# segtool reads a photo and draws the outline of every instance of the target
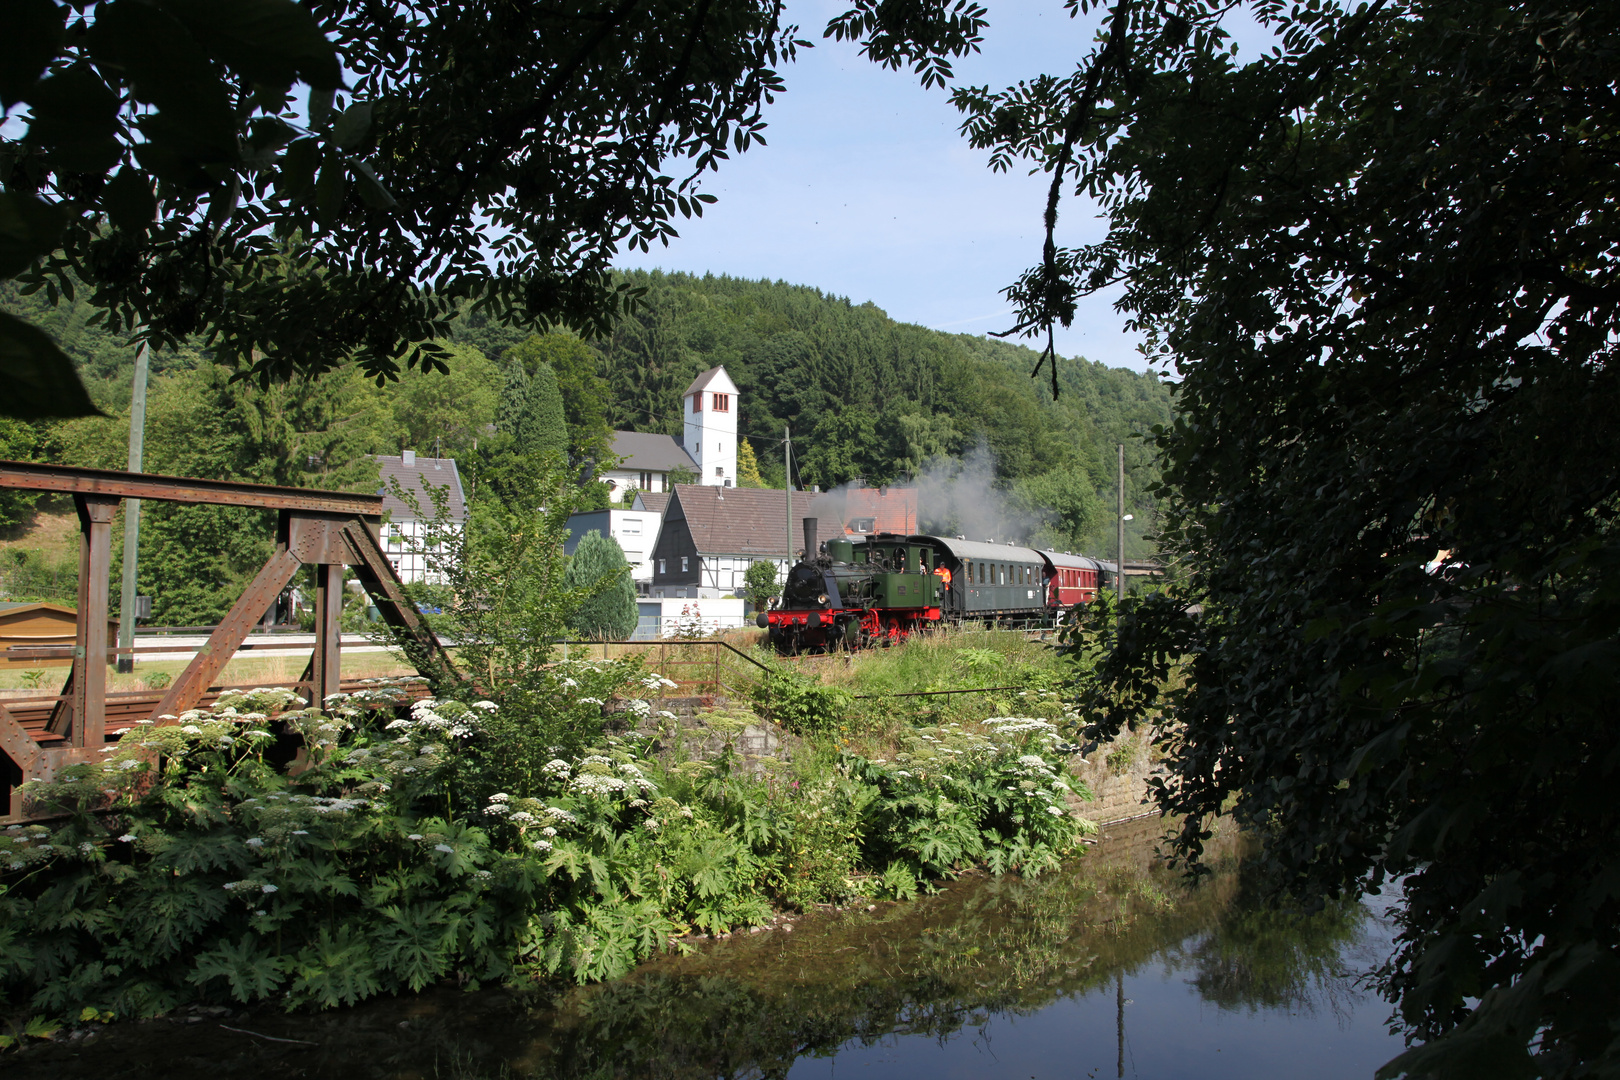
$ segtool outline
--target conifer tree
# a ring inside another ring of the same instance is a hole
[[[745,438],[739,443],[737,468],[738,486],[750,488],[763,488],[767,486],[760,473],[756,455],[749,441]]]
[[[542,364],[538,366],[530,377],[526,405],[525,425],[521,432],[521,446],[530,453],[564,453],[568,446],[568,431],[564,406],[556,375],[549,365]]]
[[[511,437],[513,449],[522,454],[542,455],[554,452],[561,453],[567,448],[567,428],[561,395],[555,375],[547,365],[538,365],[531,377],[522,363],[513,363],[508,367],[498,422],[499,429]]]
[[[569,626],[577,633],[590,638],[627,639],[637,626],[638,612],[635,589],[628,563],[618,542],[593,529],[582,537],[564,574],[564,586],[571,589],[596,589],[568,619]]]

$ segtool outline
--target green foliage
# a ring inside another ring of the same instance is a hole
[[[512,450],[515,454],[541,456],[564,453],[569,441],[563,401],[555,374],[548,365],[539,364],[531,371],[519,361],[508,366],[498,414],[497,429],[510,438]]]
[[[630,567],[618,542],[591,529],[580,540],[563,576],[563,587],[590,594],[568,617],[568,626],[576,633],[586,637],[613,640],[627,640],[635,630],[639,616],[634,583],[630,575]]]
[[[1084,190],[1109,210],[1109,234],[1082,250],[1054,249],[1009,292],[1025,326],[1067,325],[1083,292],[1122,282],[1121,306],[1180,375],[1177,418],[1154,432],[1165,475],[1162,543],[1187,574],[1169,593],[1129,600],[1114,621],[1099,609],[1076,646],[1098,662],[1084,705],[1091,738],[1158,721],[1170,771],[1158,805],[1182,817],[1181,854],[1199,857],[1209,815],[1227,808],[1262,839],[1271,888],[1319,901],[1402,880],[1401,940],[1381,982],[1419,1045],[1384,1068],[1383,1076],[1607,1076],[1620,1058],[1619,808],[1595,796],[1620,781],[1617,544],[1620,468],[1610,426],[1619,401],[1614,204],[1620,149],[1605,116],[1620,34],[1620,9],[1541,0],[1501,4],[1438,0],[1361,5],[1118,6],[1066,90],[1024,82],[1004,92],[959,90],[971,139],[998,165],[1053,170],[1051,223],[1063,191]],[[1226,19],[1259,19],[1276,48],[1249,60],[1228,44]]]
[[[0,459],[25,461],[34,459],[38,449],[39,433],[32,426],[8,417],[0,417]],[[40,495],[7,488],[0,492],[0,534],[12,531],[31,518]]]
[[[877,788],[864,822],[863,851],[867,862],[888,868],[883,881],[896,897],[910,894],[917,881],[940,877],[952,868],[983,862],[996,874],[1015,869],[1029,877],[1056,868],[1088,826],[1070,815],[1065,800],[1077,787],[1061,777],[1065,748],[1050,722],[1033,718],[999,718],[985,721],[986,734],[973,733],[956,724],[915,731],[893,762],[850,757],[849,774]],[[1078,793],[1082,799],[1091,797],[1082,784]]]
[[[486,428],[495,422],[502,384],[501,372],[484,352],[465,344],[446,345],[448,371],[413,370],[402,375],[399,382],[377,392],[392,413],[392,423],[387,430],[379,431],[377,440],[389,453],[410,447],[425,455],[463,458],[487,434]]]
[[[20,0],[8,14],[9,48],[0,100],[31,117],[26,132],[7,134],[0,158],[0,276],[70,302],[83,282],[116,332],[140,332],[168,348],[192,334],[206,334],[224,365],[267,379],[327,372],[355,360],[376,380],[443,361],[429,342],[450,337],[449,318],[465,303],[501,322],[606,332],[630,295],[606,270],[624,244],[645,249],[674,235],[674,218],[698,215],[713,198],[694,185],[730,153],[747,150],[765,123],[759,107],[783,85],[772,67],[797,49],[776,4],[723,0],[694,13],[684,4],[611,5],[582,0],[541,12],[494,3],[432,8],[431,17],[412,18],[365,6],[310,9],[289,0],[258,0],[249,16],[210,4],[105,4],[69,33],[75,10],[42,0]],[[0,312],[0,341],[14,374],[34,372],[6,408],[17,415],[52,415],[76,390],[75,415],[90,409],[65,357],[35,329]],[[679,180],[662,176],[669,162],[685,163]]]
[[[979,863],[1032,876],[1072,849],[1080,824],[1047,809],[1064,789],[1057,777],[1068,752],[1040,721],[991,720],[987,737],[951,730],[918,733],[913,756],[896,764],[814,755],[765,779],[733,772],[733,758],[660,764],[649,737],[633,734],[540,749],[526,720],[489,701],[423,700],[399,709],[399,691],[386,682],[311,710],[284,689],[231,694],[165,728],[139,723],[99,762],[66,767],[53,782],[29,784],[28,796],[57,821],[0,832],[0,990],[6,1001],[49,1016],[146,1017],[188,1001],[280,1001],[290,1008],[328,1008],[441,982],[554,976],[584,982],[615,978],[686,931],[721,933],[770,920],[773,905],[805,906],[881,890],[906,896],[928,880]],[[647,696],[669,681],[623,664],[569,661],[552,667],[548,707],[559,715],[595,713],[616,697],[632,719],[652,718]],[[292,776],[278,767],[277,728],[294,731],[303,767]],[[527,737],[531,759],[512,749]]]
[[[502,359],[508,363],[520,363],[532,377],[542,367],[549,368],[555,377],[567,426],[567,450],[572,460],[601,462],[610,451],[612,432],[606,418],[607,384],[597,373],[600,356],[574,335],[555,332],[544,335],[535,335],[506,351]]]
[[[744,576],[744,589],[746,597],[754,609],[763,610],[768,600],[772,597],[780,595],[781,576],[775,560],[757,559],[749,564]]]
[[[151,399],[147,416],[145,470],[173,475],[239,479],[262,483],[376,491],[378,466],[365,452],[375,446],[363,421],[373,404],[362,381],[351,376],[261,388],[247,382],[232,382],[224,369],[206,364],[163,380]],[[241,508],[187,505],[150,501],[142,504],[141,553],[137,570],[139,592],[152,597],[154,623],[161,625],[206,625],[217,621],[274,550],[274,513]],[[115,556],[114,576],[121,572],[122,549]]]
[[[7,599],[17,601],[54,602],[73,607],[77,602],[78,561],[75,553],[14,546],[0,551],[0,587]]]
[[[610,391],[608,417],[613,426],[682,434],[680,419],[668,406],[699,371],[723,363],[740,390],[739,433],[756,449],[761,481],[780,487],[782,465],[777,448],[785,425],[805,444],[799,480],[829,488],[860,474],[875,484],[917,474],[933,459],[961,458],[983,441],[995,460],[994,479],[1013,499],[1051,520],[1051,541],[1072,549],[1112,550],[1111,519],[1093,493],[1114,491],[1114,444],[1127,441],[1127,501],[1134,516],[1127,541],[1132,554],[1153,550],[1143,536],[1154,518],[1156,461],[1135,435],[1170,420],[1171,388],[1154,377],[1074,359],[1059,363],[1060,398],[1027,377],[1037,358],[1033,351],[1011,344],[897,324],[873,304],[858,304],[807,287],[726,277],[635,272],[625,279],[646,293],[640,307],[597,344]]]
[[[347,1004],[378,992],[421,987],[457,968],[482,979],[509,972],[532,934],[525,899],[545,875],[530,859],[493,850],[484,831],[422,812],[442,792],[451,758],[476,732],[482,709],[432,701],[388,725],[396,693],[381,688],[329,701],[330,714],[302,708],[287,690],[224,696],[215,711],[187,713],[179,726],[130,730],[104,762],[68,768],[53,783],[32,785],[31,797],[69,816],[52,828],[36,826],[4,833],[5,893],[0,898],[10,935],[0,980],[8,997],[60,1015],[92,1008],[128,1017],[152,1015],[194,998],[247,1002],[284,995],[289,1006]],[[291,706],[280,718],[298,732],[310,767],[291,780],[266,759],[275,739],[266,716]],[[112,793],[111,813],[87,814]]]
[[[845,719],[852,703],[848,692],[792,672],[772,672],[760,680],[752,690],[753,703],[760,713],[790,731],[801,734],[834,731]]]
[[[738,487],[764,488],[768,486],[761,475],[758,460],[751,443],[745,438],[738,443],[737,454],[738,458],[737,473]]]
[[[533,766],[534,742],[569,743],[594,736],[601,715],[592,723],[576,710],[557,710],[553,704],[559,676],[552,663],[557,639],[564,637],[570,613],[610,584],[607,580],[572,589],[565,581],[567,522],[580,497],[580,489],[567,479],[560,458],[515,454],[501,484],[479,482],[467,504],[465,523],[452,522],[444,489],[431,489],[432,507],[420,507],[412,494],[396,484],[395,494],[411,508],[423,525],[418,536],[407,541],[424,557],[430,580],[406,587],[412,598],[440,613],[424,617],[441,636],[458,642],[456,666],[449,666],[442,658],[415,654],[409,637],[379,624],[378,633],[407,652],[442,694],[487,696],[501,706],[503,720],[528,733],[508,750]]]

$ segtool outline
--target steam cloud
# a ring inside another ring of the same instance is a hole
[[[982,439],[962,460],[943,457],[931,458],[913,481],[918,490],[920,532],[998,542],[1028,543],[1046,519],[1045,515],[1020,505],[1012,495],[996,486],[996,463],[994,454]]]

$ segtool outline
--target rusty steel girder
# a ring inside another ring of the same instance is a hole
[[[382,496],[258,484],[73,467],[32,462],[0,461],[0,487],[122,498],[133,498],[193,504],[208,504],[329,513],[351,516],[379,518],[382,512]]]
[[[440,642],[407,601],[397,575],[378,541],[382,496],[18,462],[0,461],[0,487],[73,493],[82,529],[77,624],[72,666],[45,733],[66,738],[68,746],[44,747],[0,704],[0,749],[25,779],[48,779],[67,763],[95,760],[105,743],[107,636],[111,525],[122,498],[278,510],[276,550],[149,715],[159,725],[199,705],[254,626],[304,564],[317,568],[316,643],[306,675],[316,705],[340,688],[340,632],[344,566],[351,566],[387,624],[403,633],[406,655],[421,671],[455,672]],[[25,813],[19,790],[13,786],[4,820],[19,820]]]

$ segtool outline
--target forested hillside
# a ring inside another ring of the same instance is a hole
[[[701,370],[723,363],[741,390],[740,429],[753,445],[766,483],[782,483],[782,428],[790,427],[799,459],[795,481],[827,488],[860,476],[873,483],[939,473],[939,459],[972,458],[981,440],[1014,512],[1057,508],[1067,517],[1051,540],[1111,553],[1117,443],[1126,443],[1129,550],[1146,552],[1142,534],[1151,530],[1152,500],[1144,491],[1158,476],[1145,447],[1132,436],[1170,418],[1171,389],[1154,377],[1074,359],[1060,362],[1060,399],[1053,401],[1046,381],[1028,378],[1038,355],[1024,346],[897,323],[878,308],[787,283],[651,272],[627,275],[647,292],[641,311],[620,323],[611,338],[597,344],[611,426],[683,434],[680,393]],[[465,321],[463,340],[495,353],[507,342],[499,330]]]
[[[953,501],[995,511],[982,531],[1110,554],[1116,442],[1126,441],[1132,553],[1143,553],[1153,505],[1143,489],[1158,476],[1139,442],[1129,436],[1169,417],[1170,390],[1153,378],[1073,359],[1060,363],[1061,398],[1027,376],[1036,354],[1006,343],[897,324],[878,308],[783,283],[651,273],[629,275],[646,292],[644,305],[606,340],[589,344],[560,333],[537,339],[467,314],[458,321],[447,374],[411,373],[380,388],[353,369],[268,388],[231,380],[200,345],[153,354],[145,463],[146,470],[370,491],[378,481],[370,455],[408,448],[458,457],[473,472],[496,479],[516,437],[535,423],[512,388],[537,384],[557,388],[567,429],[542,436],[584,461],[598,457],[611,427],[682,434],[680,393],[699,371],[723,363],[741,388],[741,429],[752,443],[766,484],[783,482],[782,429],[791,428],[797,458],[794,482],[830,488],[858,476],[876,484],[915,476],[935,506],[937,528],[970,528],[949,509]],[[112,468],[125,467],[134,350],[94,324],[94,310],[81,298],[51,306],[0,284],[0,305],[43,325],[74,358],[105,417],[37,424],[0,420],[0,456]],[[267,554],[269,530],[246,511],[153,506],[142,529],[142,591],[153,595],[157,621],[194,624],[213,618]],[[17,530],[32,514],[31,498],[0,493],[0,530]],[[4,569],[12,593],[28,569],[15,549]],[[555,378],[532,378],[544,366]]]

